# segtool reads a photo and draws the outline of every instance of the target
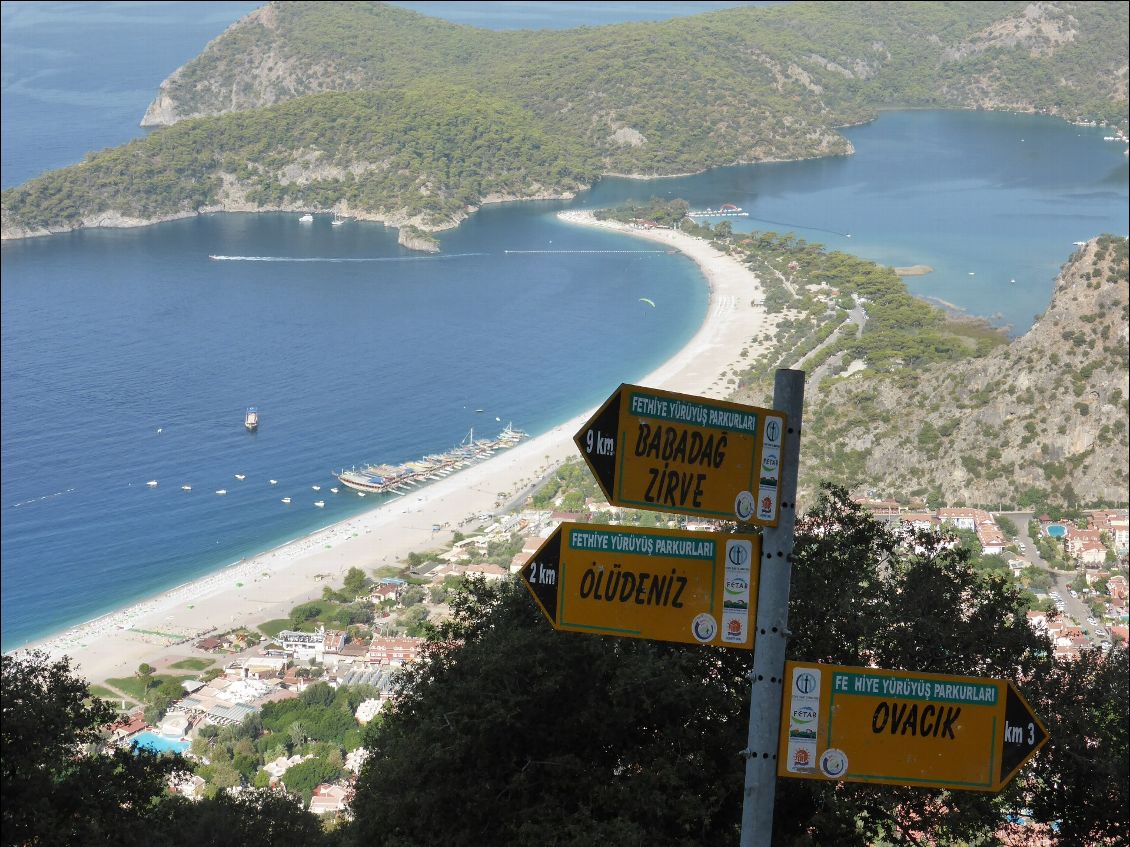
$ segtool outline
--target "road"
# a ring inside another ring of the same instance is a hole
[[[1093,616],[1091,610],[1081,600],[1071,596],[1069,584],[1075,579],[1075,571],[1060,571],[1050,566],[1040,555],[1027,533],[1027,525],[1034,517],[1034,513],[1022,512],[993,512],[994,517],[1006,517],[1015,524],[1019,533],[1018,542],[1026,545],[1026,552],[1019,554],[1029,563],[1046,571],[1051,575],[1053,582],[1052,590],[1059,592],[1064,604],[1064,615],[1092,634],[1096,625],[1088,624],[1088,618]]]

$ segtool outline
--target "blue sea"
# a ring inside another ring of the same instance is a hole
[[[906,111],[845,131],[858,152],[853,157],[721,169],[700,176],[645,182],[607,178],[572,202],[533,202],[489,207],[441,238],[443,253],[428,257],[398,248],[395,231],[357,221],[333,228],[327,216],[303,225],[295,215],[213,215],[132,230],[86,231],[2,246],[0,552],[3,647],[6,651],[373,506],[373,498],[327,494],[333,470],[368,461],[401,461],[451,447],[469,433],[491,437],[508,422],[535,435],[603,399],[621,381],[638,380],[687,342],[704,318],[708,292],[694,264],[641,242],[560,224],[555,212],[656,195],[687,198],[695,207],[734,202],[750,212],[735,228],[786,231],[889,264],[931,264],[935,273],[908,281],[915,293],[941,298],[1021,333],[1045,307],[1058,269],[1079,242],[1105,231],[1126,234],[1128,173],[1122,146],[1102,141],[1103,131],[1034,116]],[[3,3],[3,185],[7,187],[143,133],[136,125],[161,80],[254,4]],[[612,5],[624,19],[652,19],[655,4],[611,4],[557,3],[554,23],[605,24]],[[473,10],[492,28],[532,25],[529,4],[450,4],[452,20]],[[248,435],[241,424],[248,405],[261,412],[260,432]]]

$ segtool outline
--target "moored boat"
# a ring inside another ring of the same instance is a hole
[[[476,462],[491,457],[497,450],[513,447],[527,434],[508,424],[496,438],[475,440],[473,428],[464,440],[446,453],[432,454],[398,465],[379,464],[339,471],[334,474],[342,484],[357,491],[360,496],[370,493],[385,493],[402,494],[406,488],[427,482],[440,480]]]

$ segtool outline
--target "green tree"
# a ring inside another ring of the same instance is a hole
[[[1104,654],[1099,648],[1082,652],[1076,660],[1059,662],[1039,684],[1039,707],[1050,728],[1050,740],[1036,758],[1021,793],[1037,820],[1058,821],[1057,842],[1062,845],[1126,845],[1129,834],[1125,810],[1130,806],[1127,703],[1130,666],[1126,648],[1115,648]]]
[[[346,574],[344,581],[344,592],[349,595],[351,599],[360,595],[364,590],[368,582],[368,580],[363,570],[356,567],[351,567]]]
[[[745,746],[749,656],[732,651],[552,631],[515,581],[491,587],[474,579],[452,599],[453,620],[439,627],[431,661],[406,669],[397,705],[367,735],[370,758],[358,782],[349,844],[474,844],[489,836],[502,843],[733,843],[741,808],[742,770],[733,753]],[[1027,627],[1025,603],[1005,575],[980,572],[970,564],[971,551],[924,532],[907,544],[836,490],[829,490],[798,528],[792,595],[790,657],[834,663],[1024,680],[1038,713],[1048,714],[1052,735],[1060,730],[1036,683],[1052,671],[1049,641]],[[1045,788],[1015,782],[999,800],[973,793],[784,780],[778,785],[775,845],[866,845],[911,837],[905,822],[939,840],[975,842],[990,839],[1004,818],[1001,809]],[[469,795],[468,782],[482,789]]]
[[[53,660],[43,652],[33,652],[20,656],[2,656],[2,717],[0,721],[2,789],[2,827],[4,844],[143,844],[152,810],[166,794],[166,783],[172,776],[188,772],[180,757],[160,758],[143,748],[132,751],[117,749],[107,755],[97,751],[101,728],[115,716],[112,706],[89,695],[87,683],[73,673],[68,658]]]

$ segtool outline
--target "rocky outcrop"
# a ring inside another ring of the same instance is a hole
[[[823,385],[818,405],[811,415],[820,422],[811,433],[807,475],[811,486],[821,478],[836,479],[836,465],[847,456],[855,463],[854,479],[836,481],[906,497],[933,494],[946,502],[984,505],[1018,503],[1022,497],[1038,494],[1054,502],[1126,502],[1130,483],[1127,465],[1130,383],[1130,307],[1126,239],[1107,235],[1082,246],[1062,269],[1048,310],[1027,333],[984,357],[884,379],[860,375],[831,386]],[[837,452],[821,449],[835,443]]]
[[[431,253],[440,253],[439,243],[435,238],[413,226],[403,226],[399,228],[398,244],[408,249]]]

